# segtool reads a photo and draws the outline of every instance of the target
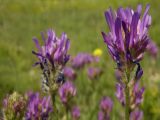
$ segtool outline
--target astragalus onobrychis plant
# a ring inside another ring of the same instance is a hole
[[[134,11],[133,9],[129,8],[125,8],[125,9],[120,7],[116,12],[111,9],[111,8],[107,11],[105,13],[106,20],[109,27],[110,31],[107,35],[103,32],[102,31],[102,35],[107,46],[109,52],[111,56],[116,63],[117,65],[117,69],[119,73],[118,81],[116,85],[117,91],[116,90],[116,95],[119,100],[121,103],[125,108],[125,120],[140,120],[142,117],[142,113],[139,109],[139,106],[143,99],[144,87],[140,88],[139,83],[140,85],[140,79],[143,74],[143,71],[141,67],[140,62],[142,60],[145,50],[146,52],[147,47],[151,42],[151,40],[148,34],[148,30],[151,24],[151,17],[148,13],[150,5],[147,5],[143,15],[141,15],[142,13],[142,6],[138,5],[136,10]],[[136,115],[137,117],[134,116]]]

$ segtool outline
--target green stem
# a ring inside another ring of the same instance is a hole
[[[126,77],[125,86],[125,98],[126,102],[125,109],[125,120],[129,120],[130,112],[130,104],[129,91],[129,86],[128,85],[130,77],[130,74],[126,73]]]
[[[69,120],[69,112],[67,111],[69,111],[67,107],[66,110],[66,120]]]
[[[56,95],[53,91],[53,94],[51,91],[50,95],[51,94],[52,101],[53,111],[53,115],[55,116],[52,116],[56,119],[54,120],[58,120],[58,112],[55,101],[56,99],[55,100]]]

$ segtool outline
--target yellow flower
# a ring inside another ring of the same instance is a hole
[[[93,55],[96,56],[100,57],[102,55],[103,51],[99,48],[98,48],[93,51]]]

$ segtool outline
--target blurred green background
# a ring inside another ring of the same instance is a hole
[[[129,6],[136,9],[137,4],[141,3],[144,9],[148,2],[151,6],[150,13],[152,16],[152,25],[150,31],[151,38],[160,46],[159,33],[160,35],[160,1],[158,0],[0,0],[0,101],[8,93],[10,93],[15,90],[21,93],[23,93],[28,90],[40,90],[40,75],[41,73],[38,68],[33,68],[32,65],[36,59],[32,54],[31,51],[36,49],[32,40],[32,36],[37,36],[40,40],[40,32],[45,31],[49,28],[53,28],[59,36],[61,32],[65,31],[70,39],[71,43],[70,54],[75,55],[79,52],[88,52],[92,53],[94,49],[99,48],[103,49],[103,55],[100,62],[97,66],[103,67],[104,75],[95,83],[96,88],[93,90],[90,89],[91,84],[87,79],[85,72],[85,70],[80,73],[77,81],[75,82],[78,89],[78,94],[76,100],[81,109],[81,120],[97,120],[97,114],[99,101],[103,95],[110,96],[114,101],[114,108],[112,114],[112,120],[119,120],[123,115],[122,108],[115,96],[115,85],[116,81],[114,75],[115,64],[114,64],[109,56],[101,35],[101,31],[109,31],[104,17],[104,11],[111,7],[116,10],[120,6],[124,7]],[[142,107],[145,116],[144,120],[160,120],[160,62],[160,56],[155,60],[146,54],[142,64],[144,71],[144,75],[142,79],[142,85],[144,85],[146,89],[145,94],[145,98]]]

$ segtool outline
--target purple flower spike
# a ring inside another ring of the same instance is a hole
[[[67,52],[69,48],[70,44],[69,39],[68,39],[66,34],[64,33],[62,33],[61,38],[57,38],[55,32],[53,30],[49,29],[47,32],[47,38],[45,38],[43,33],[42,32],[42,36],[44,43],[43,47],[42,45],[41,47],[40,45],[37,38],[33,38],[33,40],[35,43],[38,50],[38,52],[34,52],[33,50],[33,54],[34,54],[39,58],[39,62],[38,62],[41,66],[41,68],[43,64],[47,62],[48,62],[53,66],[51,67],[56,67],[58,65],[64,66],[69,59],[69,55],[67,55]]]
[[[78,107],[76,106],[75,105],[72,109],[71,116],[72,114],[72,119],[75,120],[79,120],[80,116],[80,111]]]
[[[107,11],[105,13],[106,20],[108,24],[110,31],[107,35],[103,31],[102,34],[104,41],[107,45],[109,52],[114,60],[115,60],[118,66],[118,68],[123,69],[123,67],[125,67],[126,62],[128,66],[133,67],[134,67],[134,64],[132,63],[138,62],[141,60],[146,49],[150,39],[148,35],[148,29],[151,24],[151,17],[152,16],[148,15],[149,5],[146,6],[146,9],[142,17],[141,16],[141,12],[142,6],[140,5],[139,4],[136,11],[134,11],[130,8],[122,9],[124,8],[119,8],[116,13],[111,10],[113,9],[110,9]]]
[[[79,53],[78,55],[73,58],[71,64],[72,62],[72,67],[78,69],[79,69],[85,66],[85,65],[90,63],[99,61],[99,58],[87,53]]]
[[[131,112],[130,116],[130,120],[142,120],[143,116],[143,112],[139,110],[134,110],[136,111]]]
[[[61,100],[63,104],[67,104],[67,103],[70,99],[76,95],[76,89],[72,82],[70,81],[66,81],[59,89],[59,93]]]
[[[100,110],[98,114],[98,120],[110,120],[110,114],[112,110],[113,104],[112,100],[108,97],[103,97],[100,103]]]
[[[88,76],[92,81],[92,79],[96,79],[98,77],[102,74],[102,70],[98,68],[97,68],[92,67],[88,68],[87,74],[88,72]]]
[[[70,80],[75,80],[77,76],[76,72],[74,71],[75,70],[70,67],[65,67],[63,72],[65,76],[66,77]]]
[[[28,120],[34,120],[32,119],[37,120],[41,119],[43,120],[47,120],[49,117],[49,115],[52,111],[51,98],[49,97],[45,97],[41,98],[39,94],[40,93],[33,93],[28,96],[29,97],[28,100],[29,100],[27,108],[26,117],[25,119]]]

